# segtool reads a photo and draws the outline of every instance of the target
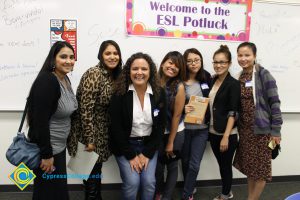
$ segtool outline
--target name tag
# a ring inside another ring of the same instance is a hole
[[[160,111],[161,110],[155,109],[153,114],[155,118],[157,115],[158,117],[158,115]]]
[[[252,87],[252,81],[246,81],[245,83],[245,87]]]
[[[206,83],[202,83],[204,84],[201,84],[201,88],[204,89],[209,89],[208,85]]]

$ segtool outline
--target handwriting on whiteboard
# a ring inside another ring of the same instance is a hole
[[[37,0],[2,0],[4,1],[0,1],[0,8],[1,16],[0,20],[3,20],[3,25],[8,26],[12,26],[16,28],[20,28],[28,24],[31,24],[40,19],[41,19],[41,16],[44,12],[44,10]]]

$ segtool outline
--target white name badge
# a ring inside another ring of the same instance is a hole
[[[158,117],[159,111],[158,109],[155,109],[153,114],[155,118],[157,115]]]
[[[208,85],[206,83],[202,83],[204,84],[201,84],[201,88],[204,89],[209,89]]]
[[[252,87],[252,81],[246,81],[245,83],[245,87]]]

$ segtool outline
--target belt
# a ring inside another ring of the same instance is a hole
[[[148,138],[150,137],[148,136],[144,136],[142,137],[130,137],[129,140],[139,141],[143,141],[147,139]]]

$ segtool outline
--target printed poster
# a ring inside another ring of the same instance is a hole
[[[66,41],[70,43],[73,47],[75,52],[75,60],[77,60],[77,20],[69,20],[55,19],[51,19],[50,22],[50,40],[51,46],[57,41]]]

